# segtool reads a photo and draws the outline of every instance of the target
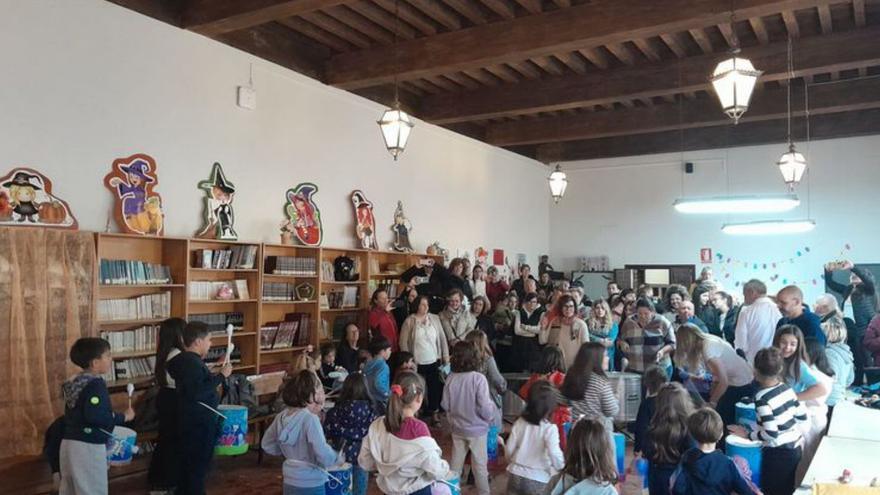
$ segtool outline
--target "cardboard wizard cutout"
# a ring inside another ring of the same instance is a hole
[[[73,229],[78,228],[78,223],[66,202],[52,195],[52,184],[50,180],[38,171],[27,168],[16,168],[0,179],[0,225],[37,226]]]
[[[295,188],[287,190],[286,197],[285,212],[294,227],[294,234],[301,243],[308,246],[318,246],[322,243],[323,233],[320,212],[314,200],[314,196],[318,191],[318,187],[312,183],[300,183]]]
[[[354,207],[356,227],[356,235],[359,240],[361,248],[366,249],[378,249],[378,244],[376,238],[375,221],[372,202],[368,201],[363,192],[359,190],[352,191],[351,200]]]
[[[218,163],[214,163],[210,179],[198,183],[198,187],[206,192],[204,204],[204,227],[196,236],[202,238],[210,238],[224,240],[237,240],[238,236],[234,228],[234,213],[232,205],[235,193],[235,185],[226,179],[222,166]]]
[[[104,177],[104,185],[113,193],[115,201],[114,214],[119,229],[124,232],[133,234],[162,236],[164,232],[164,215],[161,196],[153,190],[158,184],[155,159],[145,154],[136,154],[129,157],[117,159],[113,162],[111,172]]]
[[[394,234],[394,238],[392,247],[394,251],[410,253],[414,251],[409,238],[409,233],[412,229],[412,225],[404,213],[402,202],[398,200],[394,215],[394,222],[391,227]]]

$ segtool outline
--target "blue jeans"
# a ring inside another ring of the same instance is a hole
[[[352,495],[366,495],[368,486],[369,473],[357,466],[352,466]]]

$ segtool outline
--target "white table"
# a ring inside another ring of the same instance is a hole
[[[811,486],[816,483],[834,483],[842,473],[844,469],[849,469],[853,475],[852,486],[868,486],[874,477],[880,476],[880,442],[845,438],[830,437],[826,436],[822,439],[818,449],[806,474],[801,488],[796,491],[797,495],[811,493]],[[835,417],[838,412],[835,408]]]
[[[848,401],[840,401],[835,407],[828,433],[828,437],[847,438],[880,442],[880,410],[872,409],[860,406]],[[875,455],[880,465],[880,450]],[[880,477],[880,471],[876,474]]]

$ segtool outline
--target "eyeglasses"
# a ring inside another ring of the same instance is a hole
[[[575,308],[575,305],[570,303],[568,304],[563,305],[563,308]]]

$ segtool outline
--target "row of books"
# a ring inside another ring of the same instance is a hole
[[[101,259],[99,266],[99,278],[103,285],[134,285],[157,284],[172,284],[171,270],[168,266],[135,260],[123,260]]]
[[[336,281],[334,264],[330,261],[322,261],[321,266],[321,278],[325,281]],[[361,272],[361,264],[359,258],[353,258],[353,267],[351,273],[353,280],[358,280],[358,276]]]
[[[267,301],[294,301],[298,300],[295,290],[296,284],[291,283],[263,282],[262,300]]]
[[[111,332],[101,332],[100,337],[109,342],[114,353],[138,352],[147,351],[155,351],[159,330],[159,325],[147,325],[131,330]]]
[[[245,245],[243,246],[232,246],[227,249],[202,249],[194,251],[193,267],[197,268],[212,269],[251,269],[255,268],[257,250],[258,246],[254,245]]]
[[[155,365],[155,356],[147,356],[149,357],[127,359],[115,361],[108,374],[104,375],[105,380],[111,381],[122,380],[126,380],[154,375]]]
[[[217,347],[212,347],[209,349],[204,361],[209,364],[221,363],[225,362],[227,349],[225,346],[219,346]],[[230,364],[237,365],[241,363],[241,350],[237,348],[233,350],[233,351],[230,357]]]
[[[171,311],[171,292],[166,292],[152,294],[147,294],[133,298],[123,299],[103,299],[98,302],[98,319],[102,321],[123,320],[135,320],[169,318]]]
[[[315,277],[317,274],[317,259],[314,257],[273,256],[266,257],[264,271],[269,274],[285,275],[307,277]]]
[[[250,299],[247,280],[243,279],[223,281],[193,281],[189,283],[189,299],[198,301],[213,300]]]
[[[369,289],[368,292],[372,294],[376,290],[381,289],[385,291],[390,299],[394,299],[398,297],[399,293],[400,283],[398,279],[392,278],[385,279],[371,279],[368,285]]]
[[[189,315],[189,322],[195,321],[204,322],[212,333],[225,333],[228,324],[232,324],[235,331],[239,331],[243,330],[244,324],[244,320],[243,313],[239,312],[227,312],[223,313],[213,313],[193,314]]]
[[[285,315],[284,321],[276,322],[270,322],[260,328],[260,350],[280,349],[294,347],[305,346],[310,343],[311,333],[311,316],[307,313],[290,313]]]
[[[359,306],[360,292],[358,286],[346,286],[333,289],[322,295],[321,302],[323,309],[329,309],[354,308]]]

